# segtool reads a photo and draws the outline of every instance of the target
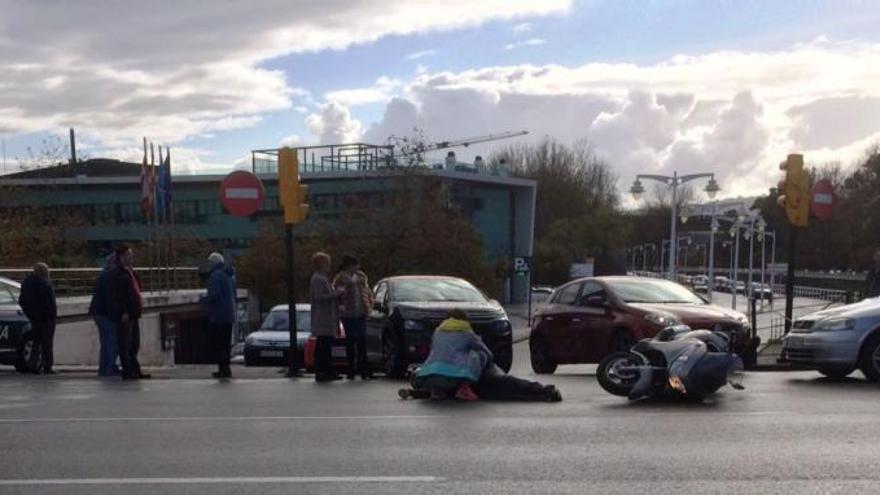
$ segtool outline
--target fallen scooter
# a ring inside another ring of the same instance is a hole
[[[743,390],[742,379],[744,367],[741,359],[731,351],[734,347],[733,336],[719,331],[694,330],[684,324],[663,329],[653,338],[641,340],[628,351],[611,354],[602,360],[597,371],[598,381],[604,390],[614,395],[627,397],[632,400],[671,394],[699,401],[712,394],[725,385],[730,384],[734,389]]]

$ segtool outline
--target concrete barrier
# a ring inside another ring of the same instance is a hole
[[[90,297],[58,298],[59,315],[55,337],[55,365],[76,365],[97,366],[100,346],[97,326],[88,314]],[[160,367],[174,365],[174,346],[170,345],[163,349],[162,342],[161,315],[201,308],[198,299],[205,294],[205,290],[180,290],[163,293],[144,293],[145,307],[143,316],[139,322],[140,332],[140,347],[139,360],[143,366]],[[239,290],[238,299],[247,299],[247,291]]]

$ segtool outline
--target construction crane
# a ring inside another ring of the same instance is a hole
[[[401,137],[392,135],[388,139],[388,144],[399,149],[398,157],[415,155],[421,160],[421,155],[427,152],[457,147],[467,147],[473,144],[483,143],[512,138],[527,135],[528,131],[523,130],[521,131],[509,131],[481,136],[460,139],[441,141],[433,143],[426,142],[420,132],[415,137]]]

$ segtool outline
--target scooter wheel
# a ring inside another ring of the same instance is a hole
[[[621,368],[647,365],[639,355],[628,352],[617,352],[607,356],[601,361],[597,370],[597,378],[600,385],[605,391],[613,395],[627,397],[640,376],[639,371],[621,370]]]

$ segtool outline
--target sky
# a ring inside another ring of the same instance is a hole
[[[172,148],[175,173],[218,173],[249,166],[250,149],[360,141],[384,145],[390,135],[409,136],[418,127],[431,142],[509,131],[528,130],[529,136],[456,150],[463,161],[510,144],[535,142],[549,136],[567,144],[586,139],[616,173],[623,192],[638,173],[716,173],[723,197],[761,194],[781,179],[777,164],[790,152],[804,153],[808,163],[837,162],[852,167],[871,145],[880,140],[880,1],[665,0],[446,0],[394,1],[286,0],[33,2],[26,0],[0,0],[0,142],[4,169],[11,171],[49,136],[66,137],[69,126],[77,130],[79,156],[141,160],[143,137]]]

